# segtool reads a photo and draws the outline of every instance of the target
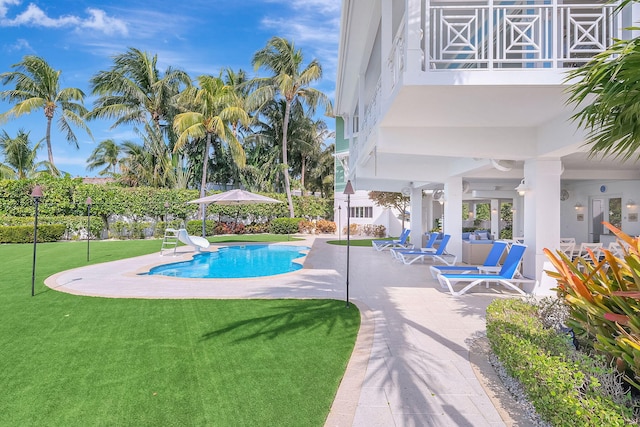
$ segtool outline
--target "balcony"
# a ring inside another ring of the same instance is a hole
[[[572,4],[535,0],[526,4],[516,4],[512,1],[455,2],[447,1],[431,2],[421,31],[429,36],[422,43],[425,71],[437,70],[474,69],[487,70],[553,68],[570,68],[582,65],[595,55],[608,47],[614,37],[620,37],[621,25],[619,15],[613,14],[617,4],[585,3]]]

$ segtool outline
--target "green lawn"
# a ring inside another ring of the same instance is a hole
[[[48,289],[43,284],[44,278],[56,272],[86,264],[86,245],[81,242],[38,244],[36,296],[31,298],[32,245],[0,245],[2,272],[0,279],[0,426],[40,425],[55,426],[119,425],[124,426],[181,426],[204,425],[227,426],[322,426],[353,347],[359,323],[359,313],[354,307],[346,309],[343,301],[318,300],[174,300],[114,299],[72,296]],[[101,262],[159,251],[160,241],[91,242],[91,262]]]

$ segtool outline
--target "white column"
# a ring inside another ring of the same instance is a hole
[[[444,205],[444,233],[452,235],[447,247],[447,252],[457,255],[461,260],[462,252],[462,177],[451,177],[445,182],[444,189],[445,204]]]
[[[500,207],[500,203],[498,199],[491,199],[490,203],[491,221],[491,232],[493,236],[494,240],[498,240],[500,235],[499,233]]]
[[[422,247],[422,236],[424,235],[425,231],[423,227],[422,189],[412,188],[410,198],[410,216],[411,242],[417,247]]]
[[[512,237],[520,237],[524,235],[524,227],[523,214],[524,210],[523,197],[516,192],[514,192],[512,207],[515,211],[513,212],[512,221]]]
[[[427,39],[427,35],[423,35],[422,22],[423,24],[422,12],[422,0],[406,0],[407,19],[405,23],[407,36],[406,45],[406,57],[407,59],[405,71],[408,73],[420,73],[425,59],[421,44],[423,38]]]
[[[560,178],[562,171],[561,161],[557,159],[533,159],[525,161],[524,170],[525,185],[530,189],[524,194],[524,233],[525,243],[528,247],[524,257],[524,276],[540,280],[543,272],[543,267],[546,257],[543,252],[543,248],[555,249],[559,246],[560,234]]]
[[[388,59],[393,46],[393,41],[394,37],[392,25],[392,14],[393,8],[392,1],[386,0],[381,1],[381,53],[380,57],[381,83],[381,89],[382,99],[387,99],[390,93],[391,87],[391,72],[389,66]]]

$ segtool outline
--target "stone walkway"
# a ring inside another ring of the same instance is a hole
[[[480,338],[485,334],[485,308],[494,298],[515,296],[502,288],[490,289],[479,287],[475,291],[457,298],[445,293],[431,276],[427,264],[403,265],[394,260],[387,251],[380,253],[369,247],[350,247],[350,301],[358,306],[362,314],[362,326],[355,348],[325,426],[493,426],[528,425],[519,416],[486,361],[486,346]],[[184,279],[137,275],[155,265],[189,258],[193,253],[191,247],[181,247],[178,256],[155,254],[81,268],[60,273],[47,279],[45,283],[53,289],[74,294],[111,297],[148,298],[330,298],[344,300],[346,285],[346,247],[327,244],[324,238],[306,237],[305,242],[296,241],[289,244],[312,246],[304,262],[304,268],[296,272],[265,278],[237,279]]]

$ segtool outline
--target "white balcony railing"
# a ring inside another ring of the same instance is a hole
[[[427,60],[426,69],[503,69],[526,68],[563,68],[579,66],[609,46],[621,27],[617,16],[613,13],[616,5],[596,3],[566,4],[536,0],[526,4],[516,4],[512,1],[470,2],[466,4],[446,2],[432,3],[429,8],[428,27],[423,30],[429,36],[427,45],[429,51],[424,53]]]

